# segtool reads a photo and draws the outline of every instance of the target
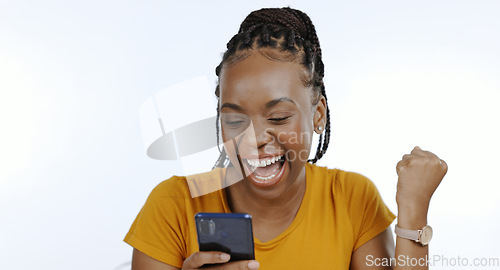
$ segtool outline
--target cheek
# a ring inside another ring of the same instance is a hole
[[[224,131],[224,128],[221,129],[221,134],[223,145],[224,148],[228,157],[233,164],[237,161],[235,142],[235,139],[233,135],[232,135],[230,131],[229,133]]]
[[[280,132],[276,137],[277,142],[285,148],[288,160],[292,161],[308,161],[309,155],[311,149],[312,133],[307,126],[304,126],[303,123],[296,123],[295,125],[291,126],[285,131]]]

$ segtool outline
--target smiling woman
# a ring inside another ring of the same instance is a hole
[[[299,153],[306,152],[305,156],[306,160],[301,160],[295,157],[292,163],[284,162],[281,168],[268,169],[260,168],[253,173],[245,172],[256,185],[271,186],[277,184],[283,175],[286,182],[276,186],[273,190],[279,189],[283,190],[297,180],[298,175],[304,171],[304,163],[307,159],[311,146],[311,140],[306,140],[293,143],[286,143],[291,140],[285,137],[290,134],[309,134],[311,139],[314,126],[323,126],[325,122],[325,100],[313,102],[310,97],[313,90],[305,86],[299,76],[303,68],[300,64],[292,62],[283,62],[270,59],[261,54],[259,49],[240,62],[224,68],[220,77],[219,87],[220,91],[221,115],[223,120],[225,113],[240,113],[245,114],[253,126],[254,135],[242,132],[245,126],[233,130],[226,122],[222,120],[222,133],[224,141],[234,137],[234,133],[242,135],[238,139],[238,149],[226,148],[229,154],[230,164],[238,164],[236,151],[243,160],[254,159],[264,160],[277,156],[284,156],[284,160],[290,161],[291,153]],[[286,144],[272,143],[273,137]],[[316,123],[310,121],[316,113]],[[273,164],[275,168],[283,162]],[[225,106],[232,103],[234,106]],[[250,171],[248,166],[243,166]],[[278,197],[277,193],[272,197]],[[270,178],[272,173],[275,177]]]
[[[446,172],[446,163],[433,154],[417,147],[397,164],[399,177],[397,199],[399,213],[397,246],[395,251],[389,226],[395,218],[384,203],[373,183],[359,174],[314,165],[327,151],[330,137],[329,110],[323,81],[324,69],[319,41],[313,24],[305,13],[291,8],[254,10],[243,22],[238,33],[228,42],[228,49],[216,70],[219,80],[215,93],[218,98],[218,115],[224,148],[213,170],[203,174],[185,177],[173,177],[155,187],[124,240],[134,247],[132,269],[197,269],[206,264],[223,263],[219,269],[366,269],[366,258],[389,259],[396,255],[418,259],[427,256],[427,242],[410,236],[426,226],[429,200]],[[256,260],[232,262],[227,254],[216,251],[198,251],[194,215],[198,212],[247,213],[252,216]],[[314,132],[321,135],[313,160],[309,160]],[[207,184],[218,187],[215,192],[200,192]],[[396,264],[395,268],[408,266]]]

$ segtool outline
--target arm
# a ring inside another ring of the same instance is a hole
[[[399,237],[396,237],[396,256],[397,262],[402,262],[400,265],[396,264],[394,269],[428,269],[426,260],[428,256],[428,246],[424,246],[414,241]],[[427,213],[421,213],[417,214],[417,212],[405,211],[398,210],[399,213],[397,222],[399,227],[407,229],[416,230],[422,229],[427,223]],[[413,267],[408,267],[408,265],[416,265]]]
[[[427,214],[430,201],[432,195],[447,171],[447,164],[435,155],[427,151],[423,151],[419,148],[415,147],[411,154],[405,155],[401,161],[397,164],[398,182],[396,199],[398,206],[398,218],[397,222],[398,226],[405,229],[418,230],[423,228],[427,223]],[[428,269],[426,262],[428,254],[428,246],[424,246],[411,240],[397,237],[396,242],[395,255],[394,252],[392,231],[388,227],[386,230],[363,245],[354,251],[351,258],[351,264],[350,269],[354,270],[371,269]],[[413,267],[408,265],[409,260],[412,264],[417,264]]]
[[[385,269],[393,269],[390,267],[383,267],[381,259],[389,259],[394,257],[394,244],[392,232],[390,227],[375,237],[358,248],[354,251],[351,258],[350,269],[352,270]],[[377,265],[381,265],[377,269]]]
[[[418,230],[423,228],[427,223],[427,214],[431,198],[436,189],[441,182],[448,169],[446,162],[442,160],[434,154],[430,152],[421,150],[419,147],[415,147],[410,154],[404,155],[401,161],[397,165],[398,181],[396,199],[398,206],[398,226],[404,229]],[[411,240],[397,237],[396,244],[396,256],[397,262],[404,262],[395,265],[394,269],[429,269],[426,261],[428,254],[428,246],[423,246]],[[417,265],[408,267],[408,260],[412,260],[412,265]]]
[[[132,261],[132,270],[177,270],[180,269],[170,265],[169,265],[154,259],[134,248],[133,252]]]

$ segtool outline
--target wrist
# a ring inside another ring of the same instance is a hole
[[[404,207],[398,206],[398,216],[397,218],[398,226],[402,228],[407,229],[415,230],[420,229],[426,225],[427,225],[427,217],[428,207]]]

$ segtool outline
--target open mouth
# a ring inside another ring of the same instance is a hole
[[[250,179],[258,186],[270,186],[276,184],[281,178],[283,174],[284,170],[286,166],[284,154],[283,155],[275,156],[257,159],[241,159],[245,167],[245,170]]]

